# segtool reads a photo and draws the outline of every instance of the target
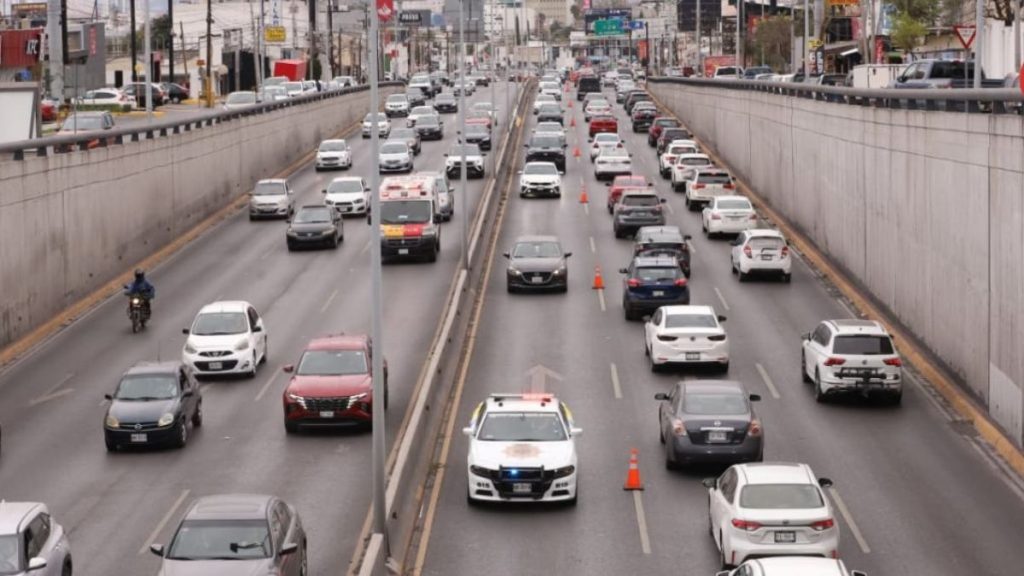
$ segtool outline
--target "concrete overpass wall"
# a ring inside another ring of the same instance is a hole
[[[650,90],[726,161],[735,172],[852,275],[955,372],[1018,444],[1024,444],[1024,218],[1024,118],[1017,116],[878,109],[809,100],[775,94],[652,81]]]
[[[315,148],[324,139],[362,119],[369,109],[369,91],[363,91],[284,108],[267,113],[237,118],[218,125],[141,142],[39,158],[28,155],[24,161],[0,160],[0,348],[11,342],[173,240],[248,191],[257,180],[272,176]],[[396,88],[381,88],[384,98]]]

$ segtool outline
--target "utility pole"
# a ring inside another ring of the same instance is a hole
[[[51,97],[63,103],[64,99],[64,58],[61,29],[61,0],[48,0],[47,9],[47,28],[49,59],[50,82],[49,91]]]
[[[467,145],[464,138],[466,126],[465,119],[465,84],[466,80],[465,67],[466,56],[465,45],[465,26],[466,20],[464,10],[464,1],[459,1],[459,43],[458,50],[459,54],[458,71],[459,90],[458,119],[459,126],[458,139],[460,154],[460,167],[459,178],[462,206],[469,206],[466,186],[467,166],[467,160],[465,146]],[[461,218],[462,226],[462,266],[468,272],[470,268],[469,264],[466,225],[468,218]]]
[[[980,89],[982,84],[982,61],[984,53],[985,29],[985,13],[984,15],[985,2],[981,0],[976,0],[976,37],[973,44],[974,48],[973,85],[974,89]]]
[[[189,77],[188,73],[187,61],[187,51],[185,42],[185,38],[183,26],[183,22],[179,22],[180,29],[181,43],[181,48],[183,60],[184,72],[187,82]]]
[[[314,80],[313,69],[313,63],[317,61],[318,55],[316,16],[316,0],[307,0],[308,8],[308,18],[309,28],[308,35],[310,46],[310,63],[308,70],[307,79]],[[321,69],[321,74],[324,72]]]
[[[206,64],[206,71],[205,88],[207,107],[212,108],[214,103],[213,92],[212,69],[213,64],[212,53],[212,25],[213,21],[212,10],[212,0],[207,0],[207,15],[206,22],[207,26],[206,39],[206,49],[207,53]]]
[[[810,24],[809,19],[809,0],[803,0],[804,20],[803,59],[803,76],[806,81],[809,75],[809,71],[808,67],[809,63],[809,28]]]
[[[702,52],[701,46],[702,40],[701,0],[697,0],[696,5],[696,42],[697,56],[696,69],[693,75],[703,77]]]
[[[138,77],[136,68],[137,62],[137,52],[136,29],[136,21],[135,0],[130,0],[130,32],[129,36],[131,56],[131,74],[132,82],[138,82]]]
[[[175,65],[174,44],[173,37],[174,33],[173,28],[173,22],[174,18],[173,13],[173,6],[174,0],[167,0],[168,10],[168,18],[170,23],[168,48],[169,64],[169,77],[168,81],[172,83],[176,83],[175,76]]]
[[[144,55],[146,64],[145,87],[145,105],[146,109],[147,123],[153,122],[153,83],[154,79],[151,47],[150,4],[148,0],[144,1]]]

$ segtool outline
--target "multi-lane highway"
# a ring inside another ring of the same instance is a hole
[[[345,220],[345,243],[336,251],[287,252],[283,221],[250,222],[242,211],[193,242],[149,274],[157,289],[152,322],[142,334],[132,335],[123,297],[110,299],[0,374],[0,421],[3,427],[3,452],[0,461],[0,499],[43,501],[70,533],[76,574],[91,576],[154,574],[160,560],[148,552],[150,542],[166,542],[187,504],[200,495],[229,492],[269,493],[287,500],[297,508],[308,531],[311,575],[340,574],[348,565],[370,498],[370,435],[367,430],[286,435],[282,420],[281,394],[286,382],[281,366],[294,362],[310,338],[332,333],[369,331],[370,269],[370,229],[363,218]],[[208,380],[202,385],[204,425],[194,431],[186,448],[107,454],[103,440],[104,394],[112,392],[123,372],[138,361],[179,358],[185,338],[182,334],[202,305],[219,300],[248,300],[264,318],[269,339],[269,360],[254,379]],[[384,268],[385,311],[383,344],[390,370],[389,445],[399,427],[433,335],[460,256],[460,221],[473,213],[486,180],[471,180],[466,201],[457,192],[455,217],[442,228],[442,251],[437,264],[400,264]],[[354,167],[349,172],[315,172],[311,161],[288,176],[298,205],[323,203],[321,191],[334,176],[359,175],[368,179],[376,165],[368,142],[356,130],[346,134],[354,152]],[[415,166],[419,170],[443,170],[445,154],[455,140],[456,115],[445,115],[446,137],[442,142],[424,142]],[[495,87],[504,129],[504,84]],[[491,100],[492,90],[487,87],[466,102]]]
[[[493,261],[468,376],[462,385],[452,441],[437,507],[432,509],[418,573],[434,576],[461,574],[714,574],[719,568],[718,552],[708,532],[707,492],[700,479],[721,473],[722,467],[667,472],[658,436],[656,392],[667,392],[676,380],[707,374],[691,372],[652,374],[643,353],[642,324],[623,320],[621,278],[614,272],[629,263],[632,242],[613,238],[610,217],[604,207],[606,188],[596,182],[586,152],[586,129],[578,102],[565,117],[575,116],[576,128],[568,128],[569,150],[581,148],[581,160],[569,159],[565,195],[559,200],[509,198],[497,252],[505,251],[515,237],[526,234],[556,234],[570,252],[568,294],[506,294],[504,259]],[[852,313],[802,260],[795,263],[792,282],[757,281],[740,284],[730,272],[727,240],[703,238],[699,213],[691,213],[658,173],[655,155],[644,134],[632,134],[620,106],[615,105],[621,132],[633,157],[634,172],[644,173],[668,202],[668,222],[693,235],[692,303],[712,305],[723,315],[731,343],[731,377],[764,398],[757,407],[765,428],[766,460],[804,462],[835,482],[828,494],[837,507],[841,536],[840,552],[848,567],[874,574],[1018,574],[1024,559],[1020,536],[1024,521],[1024,490],[1018,480],[1004,473],[967,435],[970,428],[955,422],[926,386],[908,382],[901,408],[878,406],[855,400],[818,404],[799,374],[800,337],[823,319],[851,317]],[[547,377],[547,389],[568,403],[584,433],[578,440],[580,481],[577,507],[524,505],[473,507],[467,506],[466,458],[468,439],[458,433],[478,403],[492,392],[523,392],[532,381],[528,371],[540,365],[561,375]],[[630,448],[638,448],[645,492],[623,492]],[[601,266],[608,287],[602,297],[590,287],[595,266]],[[581,184],[589,194],[589,207],[578,203]]]

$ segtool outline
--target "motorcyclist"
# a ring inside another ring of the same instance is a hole
[[[145,317],[149,318],[151,312],[150,303],[155,296],[155,287],[146,279],[144,269],[135,269],[133,282],[124,286],[125,295],[130,297],[137,296],[142,299]]]

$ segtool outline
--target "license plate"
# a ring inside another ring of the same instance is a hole
[[[795,531],[775,531],[774,534],[774,541],[777,543],[795,543]]]
[[[220,370],[223,368],[223,364],[220,362],[210,362],[209,365],[209,369],[212,370]]]
[[[687,352],[685,355],[686,360],[689,361],[698,361],[700,358],[700,354],[696,352]]]
[[[656,290],[651,294],[656,297],[664,296],[664,291]]]
[[[761,257],[761,259],[765,261],[769,261],[772,260],[772,255],[768,254],[762,254]]]
[[[708,434],[708,442],[725,442],[727,438],[726,432],[722,431],[709,431]]]
[[[401,255],[408,255],[409,253],[409,249],[405,248],[400,248],[402,249],[398,249],[398,254]]]
[[[527,483],[513,483],[513,493],[529,493],[533,490],[531,484]]]
[[[148,434],[144,433],[131,433],[130,438],[131,442],[136,443],[144,443],[148,441]]]
[[[532,277],[531,281],[536,284],[539,284],[543,282],[543,278],[538,276],[534,276],[536,277]]]
[[[319,413],[319,417],[321,418],[328,419],[333,418],[335,413],[334,411],[320,411]]]

